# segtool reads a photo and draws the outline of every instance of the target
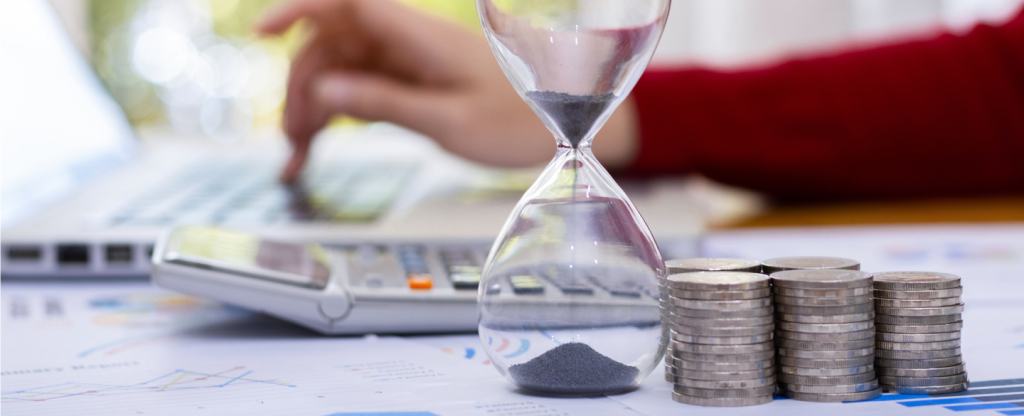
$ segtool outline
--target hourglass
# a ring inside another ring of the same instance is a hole
[[[666,269],[654,238],[640,214],[590,150],[593,137],[633,87],[652,56],[663,29],[671,0],[476,0],[482,26],[498,62],[517,91],[556,137],[556,155],[516,206],[494,244],[484,266],[479,294],[480,336],[492,363],[509,381],[526,390],[559,395],[592,395],[618,392],[634,388],[661,360],[668,339],[661,329],[661,300]]]

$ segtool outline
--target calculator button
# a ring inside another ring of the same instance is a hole
[[[449,272],[453,274],[481,274],[482,268],[478,266],[458,265],[454,265],[449,267]]]
[[[478,288],[480,281],[480,273],[454,273],[449,276],[454,288],[458,290],[475,290]]]
[[[510,282],[515,294],[540,294],[544,292],[544,288],[543,284],[533,277],[528,275],[510,276]]]
[[[421,290],[427,290],[432,289],[433,285],[432,279],[431,275],[425,274],[409,274],[408,277],[408,284],[410,289]]]

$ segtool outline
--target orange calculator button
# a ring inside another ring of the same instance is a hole
[[[419,290],[432,289],[433,283],[431,275],[427,274],[408,274],[408,284],[410,289],[415,289]]]

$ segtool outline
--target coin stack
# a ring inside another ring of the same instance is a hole
[[[943,394],[960,392],[968,389],[969,381],[960,350],[961,313],[964,307],[960,299],[962,289],[959,277],[951,274],[923,272],[888,272],[875,275],[874,288],[877,334],[876,366],[883,391],[904,394]]]
[[[685,273],[720,271],[730,271],[760,273],[761,265],[758,261],[746,259],[720,258],[690,258],[667,260],[665,264],[669,275]],[[664,299],[662,307],[663,335],[665,339],[669,339],[668,317],[670,313],[670,305],[668,301],[667,285],[663,285],[662,299]],[[671,348],[671,342],[668,342],[665,357],[665,379],[669,382],[674,382],[675,376],[672,371],[671,364],[672,357]]]
[[[782,396],[798,400],[820,402],[840,402],[869,400],[879,397],[882,393],[874,371],[875,349],[874,307],[871,296],[873,275],[862,271],[839,269],[819,270],[792,270],[776,272],[771,275],[775,305],[777,363],[779,367],[778,386]]]
[[[703,406],[731,407],[764,404],[772,401],[775,385],[772,303],[768,276],[754,273],[734,272],[703,272],[670,275],[667,281],[671,306],[669,321],[671,341],[669,369],[674,376],[673,399],[678,402]]]
[[[854,270],[860,270],[860,263],[852,259],[833,257],[801,256],[803,257],[785,257],[769,259],[762,261],[763,273],[770,275],[778,271],[793,270],[820,270],[831,269]]]

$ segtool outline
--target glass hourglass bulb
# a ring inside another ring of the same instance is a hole
[[[652,234],[632,203],[594,156],[590,147],[595,134],[633,87],[649,61],[664,27],[670,0],[476,0],[483,29],[499,63],[512,84],[556,138],[556,155],[516,206],[494,244],[484,266],[479,297],[480,320],[479,331],[485,349],[495,367],[514,384],[528,390],[557,395],[589,395],[610,393],[632,389],[660,362],[667,340],[660,323],[662,282],[667,271]]]

